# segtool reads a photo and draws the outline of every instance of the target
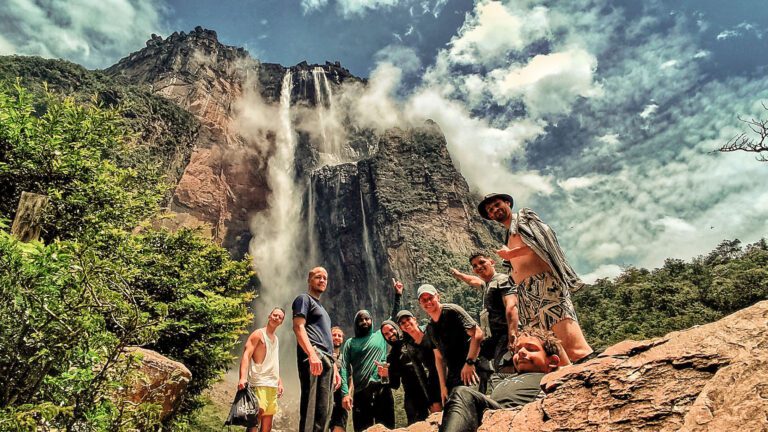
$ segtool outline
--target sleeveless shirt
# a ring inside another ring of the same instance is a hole
[[[251,365],[249,377],[249,384],[254,387],[278,387],[279,375],[279,360],[278,356],[279,350],[279,341],[276,336],[274,342],[270,340],[264,328],[257,330],[261,332],[266,349],[264,360],[261,364],[255,364],[251,358]]]

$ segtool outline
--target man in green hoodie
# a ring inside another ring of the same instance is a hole
[[[354,323],[355,337],[348,339],[342,347],[341,352],[342,404],[346,410],[352,410],[353,418],[353,427],[356,432],[361,431],[377,423],[381,423],[390,429],[394,428],[394,401],[389,385],[383,384],[377,370],[377,363],[382,363],[386,361],[388,345],[380,330],[372,331],[372,317],[369,311],[360,309],[355,316]],[[395,298],[393,312],[399,310],[403,286],[400,282],[394,282]],[[354,394],[350,394],[347,382],[351,371],[354,388]]]

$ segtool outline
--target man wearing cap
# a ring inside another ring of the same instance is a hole
[[[571,293],[581,288],[583,284],[567,261],[553,230],[540,219],[531,209],[523,208],[516,214],[512,211],[513,199],[510,195],[494,193],[486,196],[478,206],[478,211],[483,218],[496,221],[507,228],[505,245],[496,253],[508,262],[511,267],[510,275],[516,286],[520,308],[520,320],[524,326],[534,326],[554,332],[571,361],[577,362],[588,358],[593,351],[587,342],[579,325],[571,297]],[[568,364],[568,359],[560,359],[562,364]]]
[[[394,389],[399,388],[401,381],[404,392],[404,398],[403,402],[408,424],[412,424],[426,419],[430,412],[438,412],[441,408],[440,389],[434,357],[434,353],[430,345],[421,343],[424,339],[424,328],[420,327],[412,313],[407,310],[402,310],[397,313],[395,321],[383,321],[381,329],[391,348],[387,358],[388,367],[379,367],[379,375],[389,377],[390,387]]]
[[[445,402],[450,391],[454,388],[462,385],[471,386],[479,383],[479,378],[476,371],[476,365],[483,333],[475,321],[462,307],[454,304],[440,304],[439,295],[435,287],[429,284],[424,284],[417,290],[417,295],[420,306],[430,316],[430,322],[427,327],[427,339],[433,348],[438,376],[440,381],[441,401]]]
[[[389,428],[394,428],[395,421],[394,412],[394,402],[390,386],[382,384],[377,367],[377,363],[385,363],[387,355],[387,343],[381,331],[372,331],[372,317],[369,311],[361,310],[356,313],[354,320],[354,326],[355,336],[347,340],[341,348],[341,378],[342,404],[345,409],[352,410],[353,426],[356,432],[369,428],[375,424],[380,423]],[[396,281],[393,285],[395,292],[395,299],[390,317],[400,308],[400,300],[404,284]],[[351,395],[347,382],[351,374],[354,391]]]

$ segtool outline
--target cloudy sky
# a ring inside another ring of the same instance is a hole
[[[6,0],[0,4],[0,54],[29,54],[68,59],[91,68],[106,67],[141,47],[152,32],[165,36],[176,30],[189,31],[197,25],[216,30],[222,43],[243,47],[262,61],[292,65],[304,60],[312,63],[338,60],[356,75],[371,77],[367,113],[360,114],[376,128],[433,118],[443,127],[453,159],[476,192],[506,191],[515,196],[518,205],[533,208],[554,227],[578,271],[588,279],[616,275],[624,266],[658,267],[666,257],[688,258],[707,252],[723,239],[737,238],[750,243],[768,234],[768,163],[759,163],[748,153],[712,154],[712,150],[747,128],[736,118],[768,118],[762,104],[768,102],[768,11],[763,0],[488,1],[442,0],[68,0]]]

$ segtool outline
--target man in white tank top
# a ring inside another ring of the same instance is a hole
[[[282,396],[283,388],[279,373],[279,342],[275,332],[278,326],[282,324],[285,317],[285,312],[282,308],[276,307],[271,312],[268,318],[267,325],[252,332],[246,343],[240,364],[238,389],[244,389],[247,382],[259,402],[259,414],[260,432],[271,432],[273,417],[278,408],[277,399]],[[249,428],[247,432],[256,432],[258,428]]]

